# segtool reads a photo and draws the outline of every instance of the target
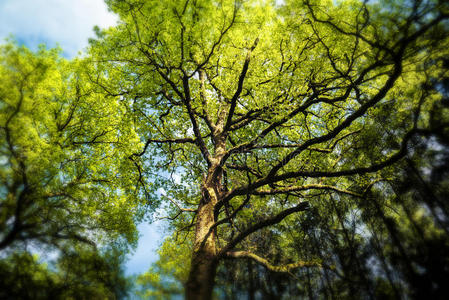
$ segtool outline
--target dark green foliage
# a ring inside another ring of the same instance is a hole
[[[0,260],[0,299],[125,299],[131,286],[125,277],[121,265],[123,261],[123,256],[116,249],[100,254],[89,249],[85,250],[78,249],[75,253],[73,250],[63,254],[56,262],[48,264],[39,261],[37,257],[25,252],[16,251],[4,259]]]

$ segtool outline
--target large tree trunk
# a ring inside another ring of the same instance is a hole
[[[217,263],[215,257],[205,252],[204,251],[193,253],[190,272],[185,291],[187,300],[208,300],[212,298],[213,286],[214,288]]]
[[[214,212],[215,206],[218,202],[222,188],[221,184],[223,173],[222,167],[220,165],[220,161],[224,154],[226,137],[216,132],[215,139],[215,157],[211,158],[211,164],[202,186],[202,198],[198,208],[195,232],[194,244],[189,275],[185,288],[185,295],[187,300],[207,300],[211,299],[215,282],[216,269],[218,264],[216,243],[215,238],[215,230],[209,231],[215,223],[215,216]],[[217,132],[221,132],[224,125],[224,114],[222,114],[220,124]]]
[[[212,298],[212,294],[215,281],[216,270],[218,262],[216,257],[215,232],[208,234],[211,227],[214,223],[214,205],[216,201],[215,193],[211,190],[204,188],[203,198],[198,210],[195,235],[194,249],[192,255],[189,276],[185,289],[185,295],[187,300],[207,300]]]

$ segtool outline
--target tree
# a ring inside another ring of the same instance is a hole
[[[1,299],[121,299],[125,298],[131,286],[129,281],[125,277],[121,268],[124,256],[120,250],[109,249],[105,251],[94,251],[91,247],[79,246],[58,256],[55,262],[50,264],[41,262],[38,256],[25,251],[17,251],[0,261],[0,285],[1,289],[0,293]]]
[[[24,48],[9,43],[1,47],[0,76],[3,83],[0,89],[1,139],[1,159],[0,178],[1,182],[0,249],[13,248],[27,242],[35,242],[63,248],[65,241],[74,241],[92,245],[108,238],[117,238],[131,242],[137,238],[134,221],[140,218],[138,197],[130,190],[134,186],[128,183],[136,174],[126,171],[128,159],[122,159],[124,153],[133,151],[133,133],[119,104],[109,101],[106,105],[100,102],[92,89],[75,70],[83,67],[82,61],[68,62],[58,57],[58,50],[46,50],[42,48],[35,54]]]
[[[189,268],[185,261],[189,261],[189,257],[191,250],[188,243],[180,243],[172,238],[167,238],[162,245],[158,252],[159,256],[159,260],[153,264],[147,272],[139,275],[136,281],[137,285],[136,295],[143,299],[166,299],[175,296],[181,296],[183,292],[183,286],[187,280]]]
[[[76,59],[70,62],[60,58],[58,49],[47,50],[42,46],[36,53],[10,42],[0,46],[0,168],[0,241],[2,290],[1,298],[43,298],[88,296],[108,297],[126,286],[121,283],[124,279],[120,272],[120,256],[137,242],[136,222],[142,219],[146,203],[133,183],[138,177],[128,156],[139,148],[139,141],[118,101],[102,102],[100,96],[79,70],[84,68],[83,59]],[[52,253],[57,258],[50,271],[35,258],[36,252],[40,254]],[[106,249],[115,249],[115,258],[108,258]],[[65,262],[78,263],[69,267],[57,266]]]
[[[284,265],[276,265],[252,251],[258,243],[257,232],[282,228],[283,221],[320,203],[323,195],[339,195],[353,197],[360,206],[366,194],[383,180],[383,176],[408,155],[413,137],[429,135],[431,126],[430,108],[442,96],[439,90],[426,88],[441,71],[441,59],[447,52],[447,21],[449,14],[447,4],[440,1],[377,1],[372,4],[355,1],[286,1],[281,5],[266,1],[170,1],[108,0],[109,7],[120,16],[121,22],[114,28],[98,33],[98,38],[91,41],[91,78],[109,99],[119,99],[134,116],[133,125],[145,145],[129,157],[140,174],[139,187],[160,188],[174,229],[194,233],[190,270],[185,289],[186,299],[211,299],[218,263],[224,259],[250,259],[274,271],[286,271],[307,267],[331,267],[316,257],[294,262],[283,256],[278,261]],[[446,129],[447,123],[442,123],[438,130]]]

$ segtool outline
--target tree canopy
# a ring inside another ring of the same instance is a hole
[[[91,44],[92,63],[96,65],[97,82],[108,96],[120,96],[134,114],[134,124],[145,146],[132,156],[139,171],[144,175],[141,184],[163,188],[163,197],[171,208],[170,218],[175,231],[193,232],[192,261],[186,287],[186,299],[210,299],[218,263],[225,258],[249,258],[273,271],[286,271],[300,267],[326,267],[326,261],[313,256],[287,264],[293,258],[283,246],[277,251],[285,265],[276,266],[266,259],[257,239],[257,232],[283,222],[288,216],[319,206],[329,199],[339,202],[354,198],[351,210],[365,205],[370,194],[395,176],[394,165],[413,155],[412,146],[415,137],[431,137],[432,132],[446,130],[447,122],[431,123],[442,94],[433,81],[447,71],[442,65],[447,49],[448,5],[438,1],[379,1],[371,4],[357,1],[286,1],[278,4],[268,1],[137,1],[108,1],[109,7],[120,16],[121,22],[115,28],[102,32]],[[281,234],[282,225],[271,229]]]
[[[70,63],[57,59],[45,66],[46,58],[54,53],[42,51],[35,59],[12,59],[31,55],[25,49],[4,48],[15,53],[3,63],[8,84],[0,91],[5,104],[0,107],[6,117],[2,128],[3,174],[6,213],[4,241],[23,241],[29,238],[57,245],[66,238],[91,244],[102,237],[133,242],[136,222],[159,206],[169,221],[173,236],[163,245],[160,262],[138,280],[144,285],[156,287],[162,296],[178,292],[180,287],[170,276],[183,283],[186,299],[211,299],[216,280],[219,284],[217,295],[238,296],[228,278],[240,278],[240,288],[247,288],[249,297],[260,294],[272,297],[299,295],[355,298],[406,297],[408,285],[417,288],[408,295],[444,295],[444,285],[437,275],[447,278],[448,223],[445,173],[447,162],[449,5],[437,0],[334,1],[184,0],[167,1],[107,0],[110,9],[121,17],[118,26],[105,30],[96,30],[97,38],[91,40],[87,55]],[[176,243],[183,247],[182,257],[191,260],[188,270],[175,264]],[[425,274],[435,276],[421,284]]]
[[[29,299],[44,299],[68,296],[71,292],[93,296],[93,290],[98,289],[97,296],[111,294],[110,288],[120,290],[120,284],[116,282],[105,289],[101,288],[101,274],[82,269],[94,261],[99,271],[119,275],[124,252],[137,243],[136,221],[142,220],[144,203],[132,183],[138,174],[130,170],[131,162],[125,158],[139,147],[139,140],[127,121],[127,116],[117,100],[104,102],[91,83],[79,70],[86,68],[81,58],[70,61],[60,58],[58,49],[47,50],[42,46],[36,53],[10,42],[0,47],[0,159],[0,249],[2,256],[0,277],[2,282],[2,297]],[[44,266],[36,253],[44,257],[50,253],[57,257],[56,273]],[[116,256],[108,262],[103,261],[113,248]],[[70,260],[85,266],[64,266]],[[92,286],[86,289],[80,287],[88,281]]]
[[[117,101],[104,102],[85,78],[76,70],[83,67],[82,61],[69,62],[57,57],[57,51],[41,49],[36,55],[23,47],[7,44],[1,48],[1,76],[3,84],[0,91],[2,123],[1,147],[2,167],[0,171],[2,186],[1,220],[2,236],[0,245],[2,249],[13,245],[33,241],[62,247],[65,240],[74,240],[93,245],[107,234],[109,238],[120,238],[132,243],[136,238],[134,221],[141,217],[133,187],[129,182],[135,174],[126,170],[128,161],[121,158],[138,146],[137,137],[129,126],[126,115]]]

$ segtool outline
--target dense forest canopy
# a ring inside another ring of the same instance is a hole
[[[449,5],[443,1],[208,1],[107,0],[110,9],[121,17],[118,25],[107,30],[97,30],[85,56],[69,62],[59,58],[55,50],[41,50],[34,54],[22,47],[9,44],[2,47],[0,76],[5,84],[0,88],[2,202],[0,246],[8,256],[4,263],[10,267],[19,262],[13,255],[28,255],[26,244],[33,243],[60,250],[60,261],[75,253],[105,262],[111,275],[102,286],[112,296],[111,282],[122,282],[117,258],[137,241],[135,224],[152,215],[157,207],[169,221],[172,235],[160,248],[160,260],[137,280],[139,296],[166,298],[184,292],[186,299],[237,298],[246,296],[250,299],[309,298],[442,298],[447,294],[449,234],[447,198],[449,72]],[[95,275],[86,271],[84,275],[95,283]],[[51,278],[71,270],[63,268]],[[53,286],[60,284],[60,279],[53,279]]]

